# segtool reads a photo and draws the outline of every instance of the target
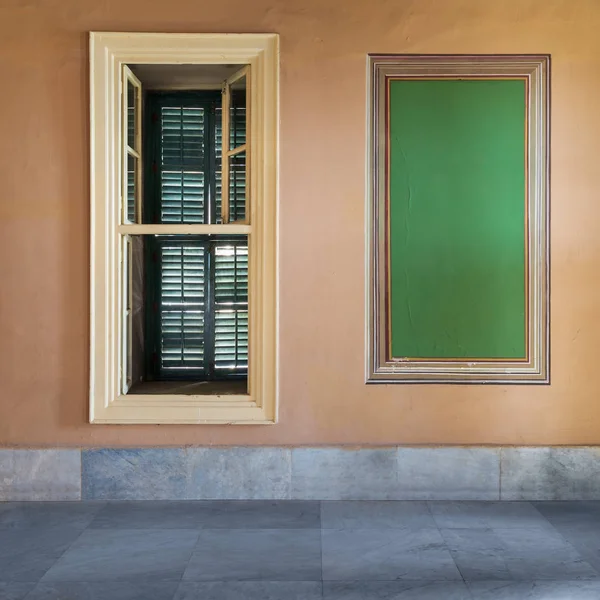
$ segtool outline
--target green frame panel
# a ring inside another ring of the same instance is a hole
[[[388,234],[390,286],[389,294],[391,357],[396,358],[431,359],[527,359],[527,324],[526,145],[526,78],[515,79],[437,80],[389,79],[387,100],[389,171]]]
[[[368,315],[367,382],[549,383],[549,166],[549,79],[550,59],[548,55],[420,56],[370,55],[368,237]]]

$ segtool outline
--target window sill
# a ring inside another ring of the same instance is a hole
[[[204,381],[200,382],[188,381],[151,381],[135,384],[131,389],[128,395],[170,395],[193,396],[210,396],[247,395],[247,379],[223,381]]]
[[[264,406],[259,405],[250,395],[244,394],[201,395],[165,394],[154,393],[120,395],[116,399],[97,409],[91,414],[91,422],[97,424],[252,424],[274,424],[277,418]]]

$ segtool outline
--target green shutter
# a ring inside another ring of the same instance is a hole
[[[127,218],[129,222],[133,223],[135,222],[136,196],[136,159],[132,156],[128,154],[127,159]]]
[[[214,252],[215,273],[214,284],[214,295],[215,341],[214,352],[215,372],[219,373],[246,374],[248,365],[248,244],[235,243],[218,243]]]
[[[160,329],[161,373],[185,375],[188,370],[201,371],[204,367],[205,327],[204,327],[206,304],[205,268],[206,256],[205,248],[195,243],[160,241],[161,276],[160,281]]]
[[[156,362],[155,375],[162,379],[187,378],[196,380],[219,379],[247,375],[248,361],[248,244],[246,236],[235,239],[212,236],[155,236],[152,243],[155,268],[155,304],[146,310],[154,310]],[[160,215],[160,223],[205,223],[213,215],[212,222],[220,222],[221,180],[220,165],[222,136],[220,108],[215,106],[217,98],[187,93],[149,95],[149,104],[155,115],[151,120],[154,127],[152,150],[147,155],[156,176],[147,179],[153,189],[147,190],[148,214]],[[239,125],[232,134],[240,144],[240,135],[245,136],[245,114],[234,121]],[[231,184],[241,189],[240,177],[236,177]],[[232,194],[233,202],[240,194]],[[240,218],[245,210],[242,202]]]
[[[205,223],[205,122],[205,108],[182,106],[174,106],[170,104],[161,108],[160,116],[161,124],[161,223]]]

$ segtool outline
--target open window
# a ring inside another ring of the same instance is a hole
[[[277,367],[276,362],[277,100],[277,35],[184,35],[95,33],[91,34],[92,134],[92,323],[90,421],[97,423],[268,423],[276,420]]]

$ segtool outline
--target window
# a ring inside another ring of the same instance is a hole
[[[247,377],[248,357],[248,244],[246,235],[236,236],[150,236],[145,243],[146,267],[144,302],[146,314],[146,343],[145,380],[241,381]],[[145,143],[144,162],[145,166],[144,213],[152,223],[223,223],[225,210],[222,191],[222,91],[160,92],[146,94]],[[232,151],[227,199],[229,211],[224,220],[245,222],[246,204],[246,81],[248,68],[244,68],[242,77],[237,79],[239,106],[230,105],[229,137]]]
[[[191,35],[95,33],[91,35],[92,219],[90,420],[94,423],[271,423],[276,421],[277,364],[276,359],[277,108],[278,40],[276,35]],[[167,74],[169,83],[164,90],[156,83]],[[185,85],[170,85],[184,73]],[[220,80],[213,78],[216,72],[227,75]]]

